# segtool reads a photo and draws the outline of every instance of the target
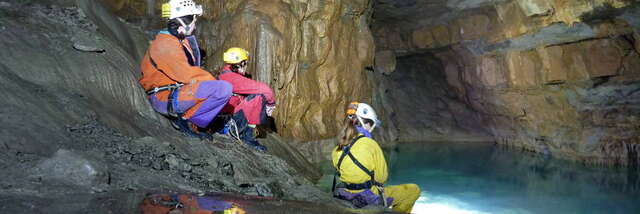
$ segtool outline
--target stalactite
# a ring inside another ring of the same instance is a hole
[[[155,15],[156,11],[155,4],[156,6],[156,0],[146,0],[146,8],[145,12],[147,16],[151,17]]]

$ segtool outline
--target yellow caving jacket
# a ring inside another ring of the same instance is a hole
[[[350,153],[365,167],[374,173],[374,178],[376,182],[383,184],[388,180],[388,170],[386,161],[382,150],[376,141],[367,137],[360,137],[357,141],[351,144]],[[343,153],[337,146],[333,149],[332,156],[333,167],[337,169],[340,176],[339,179],[343,182],[349,184],[357,184],[364,183],[371,180],[371,178],[367,173],[357,166],[354,162],[348,155],[344,157],[339,168],[338,165],[339,160]],[[378,194],[378,192],[375,186],[371,186],[371,191]],[[363,191],[363,190],[346,190],[350,192],[355,193]]]

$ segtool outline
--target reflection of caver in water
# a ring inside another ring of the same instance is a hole
[[[193,34],[197,17],[202,14],[202,8],[191,0],[172,0],[163,6],[162,17],[169,18],[167,30],[160,32],[150,46],[143,59],[141,66],[142,77],[138,80],[147,93],[154,109],[161,114],[174,118],[173,122],[175,126],[188,135],[203,138],[211,138],[209,134],[199,130],[205,129],[226,104],[232,94],[232,86],[228,82],[216,80],[211,74],[201,68],[201,59],[200,50],[196,39]]]
[[[221,111],[225,113],[233,114],[233,118],[237,125],[240,137],[242,141],[255,148],[262,151],[267,149],[263,146],[255,139],[254,132],[256,125],[264,124],[271,115],[275,108],[275,99],[273,91],[267,84],[250,79],[245,77],[246,73],[247,63],[249,59],[249,55],[247,51],[241,48],[231,48],[224,52],[223,57],[225,64],[218,78],[231,83],[233,87],[233,95],[230,99],[227,106]]]
[[[382,205],[386,207],[391,206],[394,212],[409,213],[420,194],[420,190],[418,186],[414,184],[405,184],[390,186],[383,186],[388,177],[387,164],[383,153],[376,141],[372,139],[371,131],[380,123],[374,110],[367,104],[354,102],[349,105],[343,131],[340,136],[338,146],[335,147],[332,153],[332,159],[333,165],[337,170],[336,175],[345,186],[336,189],[336,177],[334,177],[333,188],[335,197],[349,201],[356,207],[361,208],[370,205]]]
[[[200,196],[185,194],[170,195],[166,194],[152,194],[145,197],[140,206],[140,209],[143,214],[213,214],[217,213],[232,214],[245,214],[246,212],[237,204],[225,199],[221,196],[209,195],[204,195]]]

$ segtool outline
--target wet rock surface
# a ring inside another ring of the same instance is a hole
[[[184,139],[162,140],[152,137],[134,139],[118,133],[96,121],[91,122],[68,127],[66,135],[75,140],[71,142],[59,142],[58,146],[66,148],[57,151],[51,157],[25,154],[10,147],[2,157],[2,172],[13,176],[1,180],[0,185],[3,190],[0,198],[4,201],[21,201],[20,205],[2,206],[2,210],[12,213],[28,213],[52,208],[45,204],[52,203],[67,206],[54,209],[50,213],[92,210],[103,212],[116,209],[135,210],[146,192],[229,192],[239,194],[328,203],[334,203],[330,195],[315,188],[312,184],[282,160],[272,155],[258,152],[225,136],[218,136],[212,141],[202,141],[194,139]],[[122,203],[128,203],[126,207],[117,207]],[[67,195],[74,195],[74,197],[62,197]],[[319,207],[330,206],[317,204]],[[79,194],[85,196],[76,198]],[[101,207],[95,207],[97,202]]]

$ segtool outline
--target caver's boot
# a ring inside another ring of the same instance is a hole
[[[265,151],[268,149],[262,145],[256,140],[255,135],[255,125],[249,125],[242,111],[239,112],[234,114],[230,121],[225,125],[228,127],[229,133],[232,137],[235,137],[242,141],[246,144],[259,151]]]
[[[259,143],[255,137],[255,131],[254,133],[255,128],[250,126],[247,126],[241,135],[241,138],[243,142],[259,151],[261,151],[263,152],[267,150],[267,148]]]
[[[211,135],[205,132],[197,130],[199,128],[190,122],[190,121],[180,118],[171,121],[174,128],[175,128],[187,136],[201,139],[202,140],[206,139],[211,140],[213,139]]]

